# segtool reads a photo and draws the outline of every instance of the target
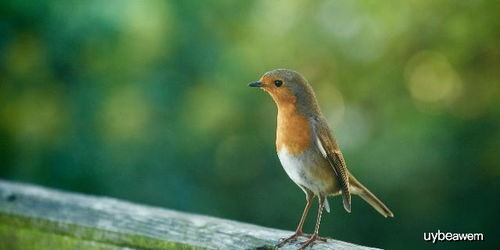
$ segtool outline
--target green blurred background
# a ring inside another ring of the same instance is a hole
[[[276,107],[265,93],[245,86],[273,68],[291,68],[303,73],[315,88],[322,108],[337,136],[351,171],[395,212],[395,219],[385,219],[355,196],[351,215],[343,211],[340,198],[331,199],[333,213],[324,216],[320,234],[364,245],[394,249],[421,249],[427,247],[462,249],[494,247],[498,243],[500,155],[500,6],[497,1],[414,0],[410,1],[228,1],[5,1],[0,2],[0,178],[26,182],[83,193],[109,196],[172,209],[215,216],[289,230],[295,229],[305,202],[303,193],[286,175],[280,165],[274,149]],[[454,232],[483,232],[487,241],[480,243],[463,242],[431,244],[423,241],[423,232],[434,232],[438,230]],[[314,207],[305,226],[311,232],[316,212]]]

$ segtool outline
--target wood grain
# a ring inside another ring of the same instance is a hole
[[[274,229],[228,220],[135,204],[110,198],[68,193],[31,185],[0,180],[0,249],[111,249],[260,249],[271,248],[281,238],[289,235],[293,232]],[[328,242],[315,244],[312,249],[374,249],[335,240],[328,240]],[[280,249],[296,249],[298,245],[290,244]]]

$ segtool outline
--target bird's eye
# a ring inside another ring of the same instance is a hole
[[[283,82],[280,80],[275,80],[274,83],[276,87],[278,87],[282,86]]]

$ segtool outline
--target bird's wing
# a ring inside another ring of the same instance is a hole
[[[324,118],[318,117],[314,117],[312,122],[316,145],[323,156],[329,163],[333,169],[335,173],[337,181],[341,189],[343,200],[343,204],[346,211],[351,212],[351,197],[349,187],[349,180],[348,171],[346,167],[345,161],[341,152],[329,128],[327,123]]]

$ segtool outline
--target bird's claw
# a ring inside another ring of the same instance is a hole
[[[308,247],[308,246],[312,246],[317,241],[321,241],[326,242],[327,240],[326,238],[322,237],[321,238],[318,234],[314,234],[310,236],[310,237],[307,241],[303,242],[299,249],[300,250],[302,250]]]
[[[295,242],[300,236],[304,236],[308,237],[308,235],[302,232],[298,231],[291,235],[290,237],[281,239],[279,243],[275,246],[279,248],[286,244],[286,243],[291,242]]]
[[[300,237],[305,237],[309,238],[308,240],[303,243],[299,249],[304,249],[308,246],[312,245],[315,241],[319,241],[326,242],[328,238],[322,237],[318,236],[320,235],[314,234],[309,234],[301,232],[295,232],[294,234],[287,238],[283,238],[276,246],[278,248],[282,247],[284,245],[289,242],[295,242]]]

